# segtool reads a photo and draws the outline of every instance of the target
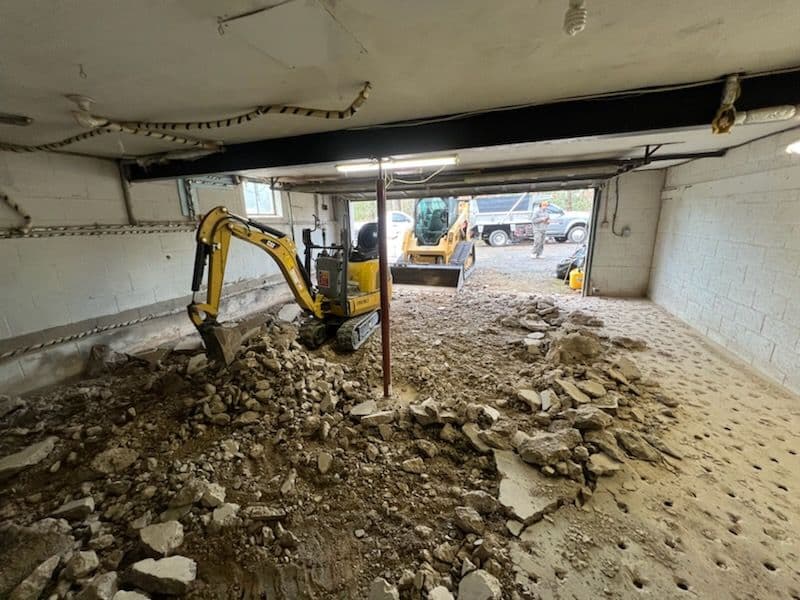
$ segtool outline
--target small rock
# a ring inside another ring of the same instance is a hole
[[[54,511],[51,515],[55,518],[63,518],[72,521],[79,521],[84,519],[94,512],[95,504],[92,496],[83,498],[66,503]]]
[[[438,404],[432,399],[428,398],[420,404],[416,405],[413,404],[409,406],[409,411],[413,419],[423,426],[441,423]]]
[[[38,599],[51,580],[54,572],[60,562],[60,556],[56,555],[49,558],[37,566],[30,575],[15,587],[8,598],[8,600],[25,600]]]
[[[613,422],[612,417],[604,411],[597,407],[592,405],[581,405],[574,412],[574,427],[581,431],[596,430],[604,429],[610,426]]]
[[[203,370],[207,368],[208,364],[208,360],[206,354],[198,354],[189,358],[186,368],[186,375],[192,375],[198,373]]]
[[[319,472],[324,475],[328,473],[332,465],[333,461],[333,456],[328,452],[323,451],[318,454],[317,459],[317,464]]]
[[[436,445],[432,442],[424,439],[416,440],[415,444],[422,454],[429,458],[434,458],[438,453],[438,449]]]
[[[360,419],[374,413],[378,412],[377,402],[374,400],[367,400],[354,406],[349,413],[351,417]]]
[[[499,504],[496,498],[487,492],[480,490],[474,490],[464,494],[464,504],[474,509],[479,513],[483,515],[491,514],[497,511],[499,507]]]
[[[518,448],[519,455],[525,462],[541,466],[552,465],[570,458],[574,447],[581,443],[582,439],[579,431],[575,429],[566,429],[554,432],[540,432],[524,440]]]
[[[1,419],[25,406],[25,402],[19,397],[12,397],[5,395],[0,395],[0,419]]]
[[[481,439],[480,434],[481,430],[476,423],[465,423],[462,427],[462,432],[467,438],[473,448],[480,453],[485,454],[491,451],[491,448]]]
[[[428,594],[428,600],[455,600],[452,594],[445,586],[437,586],[431,590]]]
[[[392,586],[383,578],[377,578],[372,583],[369,591],[368,600],[399,600],[400,596],[396,587]]]
[[[111,600],[117,592],[118,580],[118,574],[114,571],[96,575],[83,589],[75,598],[75,600]]]
[[[131,567],[126,578],[133,585],[151,593],[171,595],[184,595],[188,590],[189,586],[196,578],[197,567],[195,561],[182,556],[173,556],[157,560],[150,558],[134,563]]]
[[[96,569],[99,565],[98,557],[94,551],[80,551],[75,553],[67,563],[62,575],[67,579],[72,581],[86,577]]]
[[[578,405],[589,403],[591,399],[587,395],[580,391],[574,383],[570,381],[562,379],[557,379],[556,382],[567,395]]]
[[[386,411],[381,411],[372,413],[361,418],[361,425],[376,427],[383,424],[388,424],[393,422],[395,418],[395,412],[391,409]]]
[[[561,407],[561,403],[556,393],[551,389],[547,389],[540,392],[541,406],[541,410],[544,412],[557,412]]]
[[[661,456],[659,452],[654,448],[639,434],[628,430],[617,430],[615,433],[618,443],[631,457],[652,462],[656,462],[660,460]]]
[[[193,505],[200,501],[209,485],[198,479],[191,479],[187,481],[169,502],[169,507],[173,508]]]
[[[425,464],[423,460],[419,457],[413,457],[415,458],[408,459],[402,462],[401,466],[402,470],[408,473],[417,474],[422,474],[425,470]]]
[[[287,513],[284,509],[271,507],[266,505],[251,505],[244,508],[241,514],[247,519],[255,521],[277,521],[285,518]]]
[[[610,431],[587,431],[584,435],[584,442],[594,445],[598,449],[604,452],[616,461],[621,462],[625,461],[625,454],[620,450],[615,437]]]
[[[598,382],[594,381],[578,381],[576,384],[578,388],[586,394],[593,398],[599,398],[605,396],[607,392],[604,386]]]
[[[109,475],[125,471],[137,461],[139,457],[139,453],[134,450],[127,448],[112,448],[97,455],[92,461],[91,465],[94,470],[101,474]]]
[[[237,526],[241,524],[241,519],[237,516],[240,508],[239,504],[230,503],[226,503],[213,510],[211,522],[209,526],[211,531],[216,532],[224,528]]]
[[[621,464],[615,461],[604,453],[598,453],[590,456],[587,465],[588,471],[599,477],[613,475],[621,469]]]
[[[279,320],[291,323],[295,321],[302,313],[302,308],[294,302],[289,302],[291,303],[284,304],[277,313],[277,317]]]
[[[517,398],[529,406],[532,412],[536,413],[542,410],[542,401],[539,395],[535,390],[529,389],[519,389],[517,392]]]
[[[167,556],[171,554],[182,544],[184,536],[183,525],[177,521],[166,521],[168,522],[146,526],[139,531],[142,544],[150,551],[161,556]]]
[[[461,579],[458,590],[458,600],[500,600],[502,597],[502,588],[497,578],[486,571],[479,569],[473,571]]]
[[[469,533],[482,534],[485,529],[485,524],[481,516],[474,508],[467,506],[459,506],[455,508],[455,523],[457,527],[465,533]]]
[[[216,483],[210,483],[205,486],[200,499],[202,505],[208,508],[215,508],[220,506],[224,503],[226,496],[226,489],[222,486]]]
[[[31,445],[16,453],[3,457],[0,461],[0,481],[10,477],[15,474],[23,470],[36,465],[43,461],[50,454],[54,448],[58,438],[54,437],[49,437],[44,440]]]
[[[150,600],[149,597],[139,592],[131,591],[119,591],[113,596],[112,600]]]
[[[280,488],[281,495],[286,496],[294,494],[296,486],[297,473],[296,469],[292,468],[287,475],[286,479],[285,479]]]
[[[620,357],[615,363],[615,365],[625,378],[630,381],[636,381],[640,379],[642,375],[641,372],[635,363],[630,359],[626,357]]]

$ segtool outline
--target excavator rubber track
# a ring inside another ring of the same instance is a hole
[[[380,315],[379,311],[375,311],[362,315],[348,319],[341,324],[337,331],[336,337],[338,349],[352,351],[358,349],[369,337],[377,328],[380,323]]]
[[[330,324],[316,318],[310,317],[301,323],[298,336],[302,344],[311,349],[317,348],[327,341],[331,336],[331,328]]]
[[[457,246],[448,264],[415,264],[398,262],[391,266],[391,270],[393,283],[404,285],[417,285],[445,287],[460,289],[468,276],[472,273],[475,264],[474,241],[462,241]]]

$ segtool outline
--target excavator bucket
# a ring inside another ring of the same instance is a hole
[[[239,348],[242,344],[243,338],[241,331],[238,327],[224,327],[218,324],[210,324],[200,328],[200,333],[206,349],[206,353],[209,359],[228,365],[233,361]]]
[[[446,287],[460,289],[464,282],[465,274],[463,265],[426,265],[404,264],[396,264],[391,266],[392,280],[394,284]]]

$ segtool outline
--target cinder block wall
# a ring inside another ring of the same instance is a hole
[[[5,239],[0,241],[0,350],[7,351],[21,345],[40,342],[92,327],[180,308],[189,296],[195,244],[192,230],[168,233]],[[114,162],[63,155],[0,153],[0,189],[32,215],[35,226],[106,224],[125,224],[127,219],[118,172]],[[270,285],[285,286],[276,263],[255,247],[241,243],[233,245],[225,281],[238,292]],[[175,181],[132,184],[131,191],[134,217],[142,221],[183,221]],[[302,255],[300,229],[312,222],[312,213],[318,212],[330,234],[339,235],[332,209],[324,210],[312,195],[292,194],[292,213],[284,197],[283,217],[268,221],[279,230],[290,230],[289,215],[293,215],[297,242]],[[226,205],[233,211],[244,215],[244,202],[240,188],[197,188],[201,212],[218,205]],[[0,361],[0,380],[12,381],[33,377],[32,361],[24,358]],[[4,205],[0,205],[0,228],[19,226],[20,217]],[[148,340],[125,335],[119,343],[146,345]],[[81,343],[71,349],[85,356],[90,345]]]
[[[612,230],[612,221],[616,200],[615,182],[608,185],[601,201],[593,209],[599,212],[595,234],[595,248],[588,290],[591,295],[626,297],[644,297],[647,292],[652,256],[660,210],[661,196],[665,174],[664,170],[646,170],[622,175],[619,179],[619,203],[615,232],[620,233],[626,226],[630,228],[630,236],[624,237],[616,236]],[[602,222],[607,218],[607,223]]]
[[[796,131],[761,139],[731,151],[723,158],[702,159],[668,169],[651,277],[649,295],[654,301],[771,378],[796,392],[800,392],[800,157],[785,153],[786,146],[800,137]]]

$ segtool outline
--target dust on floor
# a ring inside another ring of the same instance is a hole
[[[590,299],[567,295],[551,299],[520,294],[520,279],[512,277],[503,292],[505,272],[485,269],[459,294],[397,290],[393,305],[395,398],[380,400],[379,339],[373,339],[358,353],[341,356],[328,347],[310,353],[294,344],[295,328],[278,322],[256,336],[231,372],[187,354],[151,356],[152,365],[123,359],[102,377],[2,404],[10,409],[1,423],[0,457],[40,442],[21,458],[23,470],[7,469],[0,484],[0,597],[24,580],[46,594],[102,599],[115,588],[202,598],[643,598],[800,598],[798,566],[798,398],[772,386],[648,302]]]

